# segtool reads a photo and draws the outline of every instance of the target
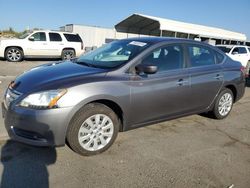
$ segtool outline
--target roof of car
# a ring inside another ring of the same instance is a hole
[[[170,37],[135,37],[137,38],[133,38],[121,39],[125,41],[127,40],[128,41],[137,41],[147,43],[154,44],[164,42],[174,42],[172,43],[177,42],[177,43],[180,42],[186,42],[194,44],[201,45],[201,44],[207,46],[208,46],[212,48],[217,50],[218,49],[213,46],[207,43],[198,41],[191,39],[178,38]]]
[[[69,32],[62,31],[54,30],[34,30],[30,32],[53,32],[60,33],[71,34],[75,34],[77,33]]]
[[[184,42],[185,44],[186,42],[189,43],[199,45],[201,45],[209,47],[216,51],[222,51],[216,46],[214,46],[207,43],[198,41],[191,39],[178,38],[170,37],[137,37],[133,38],[122,39],[120,40],[127,41],[136,41],[140,42],[149,43],[152,45],[163,42],[170,43],[176,43],[174,42],[180,43]]]
[[[242,45],[215,45],[218,47],[226,47],[230,48],[235,47],[248,47],[250,46]]]
[[[165,42],[169,41],[168,42],[174,41],[179,42],[177,41],[181,41],[185,42],[183,41],[192,42],[197,42],[197,41],[189,39],[176,38],[170,37],[137,37],[133,38],[122,39],[120,40],[131,41],[138,41],[148,43],[157,43],[167,41]]]

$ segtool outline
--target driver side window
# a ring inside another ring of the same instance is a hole
[[[145,65],[153,65],[157,66],[158,70],[157,72],[167,71],[170,70],[174,70],[183,68],[183,50],[181,46],[179,45],[169,45],[167,46],[161,47],[155,50],[142,61],[142,64]]]
[[[32,35],[34,37],[34,41],[46,41],[46,37],[45,32],[38,32]]]

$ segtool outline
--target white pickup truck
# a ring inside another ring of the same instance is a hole
[[[245,68],[246,76],[247,78],[250,74],[250,48],[249,46],[235,45],[215,45],[224,52],[230,57],[234,60],[240,62]]]
[[[68,59],[72,58],[76,56],[80,56],[84,51],[83,44],[82,40],[78,34],[65,32],[46,30],[38,30],[40,31],[35,31],[31,33],[27,33],[17,39],[6,39],[0,40],[0,58],[4,58],[8,61],[16,62],[21,61],[25,58],[57,58]]]

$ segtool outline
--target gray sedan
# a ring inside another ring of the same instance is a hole
[[[245,89],[245,80],[244,69],[239,62],[235,62],[218,49],[206,44],[190,40],[152,37],[153,38],[134,38],[115,41],[73,60],[46,64],[35,68],[19,76],[11,83],[6,91],[4,101],[2,105],[6,128],[10,137],[18,141],[38,146],[60,146],[68,143],[73,150],[83,155],[93,155],[107,150],[115,140],[119,131],[123,131],[183,116],[200,113],[211,113],[216,119],[222,119],[228,116],[235,102],[243,96]]]

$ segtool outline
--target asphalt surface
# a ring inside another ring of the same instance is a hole
[[[2,141],[0,145],[1,155],[0,171],[1,183],[1,187],[61,187],[151,187],[221,187],[250,188],[250,125],[249,121],[250,109],[250,88],[246,88],[245,96],[240,101],[236,103],[230,115],[225,120],[215,120],[204,116],[196,115],[186,117],[146,127],[133,130],[119,134],[117,139],[112,147],[107,151],[99,155],[88,157],[81,156],[71,151],[67,146],[58,148],[38,148],[29,146],[11,141]],[[3,90],[11,80],[18,74],[36,65],[46,63],[38,61],[32,62],[27,61],[20,64],[10,64],[0,60],[0,96],[3,96]],[[0,138],[6,135],[1,118],[0,118]]]

